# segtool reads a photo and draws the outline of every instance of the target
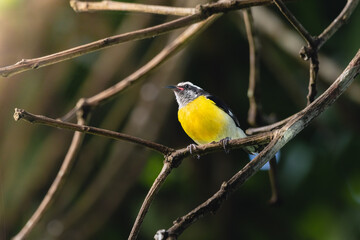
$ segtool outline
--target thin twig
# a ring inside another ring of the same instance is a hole
[[[248,123],[252,126],[256,126],[263,125],[265,122],[261,112],[260,89],[259,91],[260,69],[259,52],[260,46],[257,32],[255,27],[251,8],[243,10],[244,23],[245,22],[246,33],[249,45],[249,57],[250,61],[249,82],[248,92],[247,93],[249,100]],[[279,189],[277,183],[276,160],[273,158],[270,162],[269,177],[270,179],[272,195],[270,201],[272,203],[276,203],[278,198]]]
[[[274,2],[282,13],[299,33],[304,39],[307,43],[307,46],[303,47],[303,49],[306,49],[306,54],[300,54],[304,60],[310,59],[310,69],[307,100],[307,105],[314,101],[317,93],[316,86],[317,75],[319,67],[317,52],[317,38],[312,36],[301,24],[286,6],[281,0],[274,0]]]
[[[162,169],[152,185],[145,198],[137,216],[135,222],[133,226],[130,234],[128,238],[128,240],[132,240],[136,239],[138,234],[140,230],[141,224],[142,223],[149,208],[157,193],[160,189],[162,185],[165,181],[168,175],[170,174],[173,167],[169,161],[165,158],[164,164]]]
[[[156,194],[164,182],[166,178],[170,173],[172,169],[178,167],[181,163],[183,159],[191,155],[189,149],[190,148],[184,148],[175,151],[166,157],[164,163],[163,168],[154,182],[147,195],[142,205],[132,229],[128,239],[132,240],[136,239],[140,229],[141,223],[142,223],[149,208]],[[237,139],[230,140],[227,147],[229,150],[233,149],[244,148],[248,146],[259,145],[264,145],[270,142],[274,136],[274,132],[267,132],[269,133],[250,136],[245,138]],[[195,155],[203,156],[210,153],[218,151],[223,151],[223,146],[221,142],[216,142],[197,146],[197,148],[192,151],[192,154]]]
[[[164,182],[166,178],[170,173],[172,169],[178,167],[181,163],[183,159],[191,155],[188,147],[173,152],[165,158],[164,165],[162,169],[149,191],[143,203],[133,226],[130,234],[128,239],[132,240],[136,239],[140,229],[141,223],[142,223],[149,208],[156,194],[159,190]],[[227,146],[227,149],[231,150],[233,149],[244,148],[248,146],[260,145],[264,145],[270,142],[274,135],[274,132],[267,132],[269,133],[255,135],[244,138],[230,140]],[[192,152],[193,155],[203,156],[210,153],[219,151],[223,151],[223,146],[221,142],[216,142],[197,146]]]
[[[319,65],[318,56],[317,52],[313,54],[312,54],[310,58],[309,75],[310,75],[309,79],[308,90],[307,101],[307,105],[314,101],[317,94],[317,78],[319,69]]]
[[[356,8],[359,2],[359,0],[347,0],[347,2],[343,9],[340,13],[331,23],[318,37],[317,46],[317,50],[319,50],[327,40],[331,38],[334,33],[343,25],[345,24]]]
[[[260,75],[259,67],[259,63],[260,65],[258,54],[259,56],[259,41],[257,38],[256,29],[255,31],[254,26],[253,19],[251,9],[244,9],[243,12],[244,19],[247,37],[249,45],[249,60],[250,64],[249,75],[249,85],[247,93],[249,100],[248,123],[252,126],[264,125],[260,113],[261,106],[260,99],[259,87],[257,86],[259,81],[259,73]]]
[[[301,51],[300,54],[306,58],[310,58],[310,78],[308,87],[307,104],[308,105],[314,100],[317,93],[316,86],[318,73],[319,69],[318,52],[321,47],[340,27],[345,23],[347,19],[352,13],[356,7],[360,0],[348,0],[346,5],[340,13],[322,33],[317,37],[313,37],[313,42],[308,46],[308,50],[305,46]]]
[[[221,205],[228,196],[232,193],[244,182],[250,177],[258,171],[271,157],[271,155],[275,155],[276,152],[272,151],[274,149],[275,139],[279,139],[276,137],[255,159],[251,161],[241,170],[236,174],[228,181],[223,183],[219,191],[217,192],[203,203],[190,212],[184,216],[179,218],[174,221],[174,225],[166,231],[158,231],[157,235],[161,234],[164,238],[157,238],[160,239],[177,239],[180,234],[190,226],[198,220],[207,214],[216,212],[216,211]]]
[[[118,140],[122,140],[138,144],[154,150],[159,152],[165,155],[170,153],[174,151],[174,150],[170,148],[160,144],[129,135],[122,133],[116,132],[109,130],[99,128],[83,125],[76,124],[53,119],[44,116],[31,114],[22,109],[17,109],[16,107],[14,115],[14,119],[17,121],[23,119],[31,123],[40,124],[58,128],[64,129],[86,133],[101,136],[110,138]]]
[[[298,57],[299,51],[303,41],[301,37],[295,32],[290,29],[287,24],[282,23],[277,15],[268,9],[264,8],[253,8],[253,15],[256,20],[257,26],[258,31],[260,31],[262,35],[265,35],[271,39],[275,44],[281,48],[291,56],[295,58]],[[319,52],[319,60],[322,66],[319,70],[319,79],[324,81],[329,85],[333,83],[333,79],[334,79],[340,74],[342,70],[335,61],[331,59],[327,56],[323,55]],[[351,88],[350,88],[345,92],[345,96],[360,105],[360,95],[358,94],[360,85],[355,81]],[[294,91],[296,90],[297,99],[301,99],[300,93],[297,91],[296,87],[289,82],[288,78],[287,83]],[[237,17],[231,19],[239,26],[243,27],[239,22]],[[288,39],[286,44],[284,44],[284,39]],[[265,53],[264,57],[270,58],[266,56],[270,55]],[[346,15],[346,19],[349,20],[349,15]],[[243,15],[239,10],[238,15]],[[296,97],[293,93],[293,99],[296,99]],[[287,78],[282,75],[281,78]],[[271,69],[275,72],[277,70]]]
[[[303,47],[300,52],[300,56],[305,60],[310,59],[310,68],[307,101],[307,105],[314,101],[317,93],[316,86],[317,78],[319,67],[318,55],[318,51],[323,44],[344,24],[346,19],[350,16],[358,4],[359,0],[348,0],[344,8],[339,15],[319,36],[320,37],[310,35],[308,32],[295,17],[285,5],[281,0],[274,0],[274,2],[280,10],[289,21],[305,40],[308,45]]]
[[[293,118],[296,114],[295,114],[288,117],[287,118],[272,124],[260,127],[254,128],[250,128],[246,130],[246,133],[249,135],[258,134],[256,133],[261,133],[274,130],[279,128],[286,124],[289,120]]]
[[[140,73],[140,76],[145,73],[157,66],[166,59],[169,55],[182,46],[191,38],[197,33],[203,30],[214,20],[222,14],[218,14],[220,15],[210,17],[210,18],[203,22],[195,24],[182,33],[179,37],[166,47],[153,59],[147,64],[131,75],[127,78],[117,84],[118,85],[127,86],[122,83],[127,82],[131,82],[132,76],[134,76],[133,81],[140,78],[136,73]],[[140,230],[141,225],[150,206],[156,194],[159,190],[168,175],[173,167],[168,161],[164,161],[163,169],[155,180],[152,186],[148,192],[144,200],[133,225],[128,239],[136,239],[138,234]],[[121,91],[125,87],[117,88],[115,87],[112,91],[117,92]],[[99,94],[103,99],[107,99],[106,95],[102,93]]]
[[[27,70],[40,68],[49,65],[81,56],[85,54],[104,49],[111,46],[130,41],[133,41],[157,36],[182,27],[198,22],[202,20],[202,14],[196,14],[189,16],[184,17],[166,23],[143,29],[131,32],[113,36],[106,38],[90,43],[66,50],[42,57],[38,58],[30,59],[24,59],[16,63],[16,64],[1,68],[0,69],[0,75],[4,77],[12,76],[13,75]]]
[[[276,205],[280,204],[281,201],[279,192],[278,175],[277,166],[276,157],[273,157],[269,162],[270,167],[269,172],[269,177],[272,194],[270,199],[269,202],[272,205]]]
[[[75,132],[71,143],[68,151],[66,155],[59,171],[56,177],[42,201],[36,210],[30,218],[25,225],[17,235],[13,237],[13,240],[21,240],[26,238],[31,232],[36,225],[46,212],[54,200],[55,196],[60,190],[67,177],[68,173],[69,173],[79,151],[81,145],[85,135],[79,132]],[[86,121],[83,116],[79,116],[77,124],[81,125],[85,124]],[[84,115],[88,115],[85,112]]]
[[[23,59],[15,64],[0,68],[0,76],[7,77],[32,69],[36,69],[80,56],[125,42],[138,40],[158,36],[176,29],[184,27],[204,20],[215,14],[246,8],[254,6],[265,5],[272,3],[272,0],[235,0],[237,1],[226,2],[222,2],[200,5],[195,9],[198,9],[198,13],[188,16],[182,17],[178,19],[165,23],[151,27],[105,38],[97,41],[45,56],[31,59]]]
[[[201,31],[199,26],[204,26],[200,28],[203,29],[209,24],[216,19],[216,15],[201,23],[195,24],[189,27],[174,40],[169,44],[160,52],[153,58],[147,63],[125,78],[120,81],[116,84],[100,92],[93,96],[78,102],[78,104],[63,117],[62,116],[61,120],[66,121],[73,117],[77,110],[85,106],[90,107],[95,107],[109,100],[135,83],[139,80],[144,76],[148,74],[159,66],[164,62],[170,57],[180,50]]]
[[[281,0],[273,0],[279,9],[288,20],[299,33],[304,39],[307,43],[307,44],[311,46],[315,45],[315,41],[314,38],[302,25],[290,11],[286,6]]]
[[[93,96],[86,99],[86,103],[93,107],[110,99],[122,91],[123,91],[132,85],[138,80],[159,66],[164,62],[171,56],[183,48],[196,34],[200,32],[199,26],[203,26],[202,23],[198,23],[202,25],[194,25],[189,27],[173,41],[169,44],[159,53],[147,63],[143,66],[116,84],[101,92]],[[204,24],[209,24],[220,15],[215,15],[211,18]]]
[[[136,224],[134,224],[134,231],[129,239],[135,239],[143,219],[155,195],[170,172],[172,168],[177,167],[185,157],[191,156],[188,148],[174,150],[165,146],[127,135],[102,129],[77,124],[60,122],[61,121],[41,116],[31,114],[23,110],[17,109],[15,111],[14,117],[16,121],[23,119],[33,123],[37,123],[59,128],[94,134],[133,142],[145,146],[162,153],[167,156],[167,160],[161,173],[150,190],[145,200],[137,218]],[[249,146],[267,144],[273,137],[272,131],[265,134],[260,134],[240,139],[229,140],[228,146],[228,150],[242,148]],[[19,238],[15,238],[16,240],[24,238],[21,236],[28,234],[39,219],[46,210],[48,205],[53,198],[54,193],[58,190],[58,183],[61,179],[55,180],[57,184],[49,190],[49,194],[44,198],[43,202],[32,218],[28,222],[24,228],[19,234]],[[223,151],[223,144],[219,142],[198,146],[192,153],[201,156],[217,151]],[[63,163],[64,170],[61,169],[58,174],[59,178],[63,176],[65,170],[68,171],[69,160]],[[78,133],[73,136],[79,136],[82,134]]]
[[[15,121],[17,121],[22,119],[32,123],[44,125],[62,129],[71,130],[104,137],[131,142],[141,145],[166,155],[173,153],[177,156],[180,155],[188,156],[190,152],[186,149],[175,150],[164,145],[153,142],[129,135],[104,129],[83,125],[65,122],[44,116],[39,115],[35,115],[25,111],[24,109],[15,109],[14,117]],[[255,135],[240,139],[236,139],[230,140],[227,147],[229,150],[236,149],[243,147],[255,145],[262,145],[267,144],[272,137],[273,133],[269,132],[261,134]],[[199,146],[192,152],[201,156],[209,153],[223,149],[222,143],[210,143],[203,145]]]
[[[321,113],[335,102],[340,95],[346,90],[360,72],[360,48],[357,53],[344,71],[330,87],[318,98],[314,102],[298,113],[283,127],[275,132],[275,137],[264,150],[260,152],[258,156],[237,173],[228,181],[222,184],[221,189],[206,201],[184,216],[179,218],[175,221],[173,226],[166,231],[160,230],[156,236],[165,239],[176,239],[185,230],[195,222],[207,214],[215,212],[220,207],[224,200],[253,175],[283,147],[288,142],[306,127],[314,119]]]
[[[77,12],[101,11],[125,11],[136,12],[157,14],[168,15],[184,16],[193,15],[199,11],[195,8],[190,8],[176,7],[153,5],[141,4],[135,3],[131,3],[112,1],[107,1],[107,0],[96,2],[89,2],[83,1],[71,0],[70,3],[71,7]]]

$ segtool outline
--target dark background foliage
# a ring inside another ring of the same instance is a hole
[[[267,171],[259,172],[225,202],[215,215],[205,217],[183,233],[180,239],[306,239],[348,240],[360,238],[360,164],[358,150],[360,146],[360,109],[359,78],[342,97],[299,135],[282,149],[279,167],[279,180],[282,205],[271,207],[268,203],[271,192]],[[55,118],[63,115],[73,107],[79,98],[92,96],[119,81],[143,65],[165,46],[168,41],[180,32],[145,40],[127,43],[34,71],[25,72],[10,78],[0,78],[0,239],[8,239],[19,231],[44,197],[60,166],[71,140],[71,132],[21,122],[15,123],[12,117],[15,107]],[[127,133],[177,148],[185,147],[192,142],[182,130],[176,115],[177,107],[173,94],[163,86],[189,80],[221,98],[233,109],[244,129],[247,129],[249,55],[242,14],[231,12],[220,18],[179,53],[134,86],[100,107],[93,113],[90,125]],[[30,236],[30,239],[126,239],[145,195],[161,168],[163,156],[129,143],[116,141],[94,136],[87,136],[77,160],[63,188],[50,209]],[[119,33],[138,29],[166,21],[167,17],[135,13],[102,12],[81,14],[73,12],[67,1],[6,0],[0,2],[0,66],[9,65],[21,59],[42,56]],[[263,112],[280,120],[302,109],[306,103],[308,67],[297,55],[302,43],[298,35],[274,6],[253,8],[255,23],[259,25],[259,37],[261,42],[260,83]],[[239,149],[227,155],[221,152],[198,159],[188,158],[172,173],[152,205],[140,233],[139,239],[150,239],[158,229],[170,227],[175,219],[183,215],[207,199],[228,179],[248,162],[246,154]],[[319,94],[338,76],[358,50],[360,39],[360,11],[358,7],[349,20],[324,46],[320,52],[325,60],[320,59]],[[287,4],[304,26],[314,35],[318,34],[338,15],[346,1],[320,1],[302,0]],[[146,3],[170,5],[169,1],[151,1]],[[290,40],[280,26],[296,37]],[[277,31],[266,31],[267,26],[273,26]],[[176,1],[177,6],[185,3]]]

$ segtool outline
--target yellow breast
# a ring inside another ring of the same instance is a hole
[[[243,131],[237,128],[232,118],[221,109],[217,107],[215,103],[204,96],[200,96],[185,106],[179,109],[178,114],[178,118],[184,130],[188,135],[191,138],[198,144],[204,144],[209,143],[214,141],[218,141],[226,137],[235,138],[240,137],[238,130]]]

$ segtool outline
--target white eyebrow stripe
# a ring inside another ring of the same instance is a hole
[[[192,83],[188,81],[186,82],[181,82],[176,85],[178,86],[182,86],[186,85],[186,84],[196,88],[199,89],[204,90],[198,86],[197,86]]]

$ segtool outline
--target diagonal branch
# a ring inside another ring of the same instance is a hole
[[[236,174],[228,181],[222,184],[220,190],[211,197],[206,201],[184,216],[179,218],[174,221],[174,225],[166,231],[161,230],[157,232],[155,239],[177,239],[180,234],[198,220],[207,214],[213,213],[218,209],[228,196],[236,190],[243,183],[260,169],[267,161],[271,159],[271,155],[274,156],[276,152],[275,145],[276,142],[279,138],[279,134],[256,158],[251,161],[241,170]]]
[[[281,0],[273,0],[275,4],[283,14],[293,26],[299,33],[304,39],[307,43],[307,44],[311,46],[315,45],[315,40],[314,38],[302,25],[290,11],[286,6]]]
[[[138,80],[156,68],[161,64],[166,61],[169,57],[173,55],[183,48],[195,35],[199,33],[209,25],[212,21],[216,19],[220,15],[215,15],[206,21],[193,25],[189,27],[173,41],[169,44],[159,53],[147,63],[136,71],[113,86],[87,99],[86,98],[86,103],[92,107],[104,102],[110,99],[122,91],[126,89],[132,85]]]
[[[158,176],[155,180],[148,192],[146,197],[145,198],[137,216],[135,222],[133,226],[130,234],[128,238],[128,240],[135,240],[140,230],[141,225],[150,206],[156,195],[165,181],[168,176],[171,172],[173,167],[171,163],[172,162],[167,161],[167,158],[165,158],[164,164]]]
[[[264,125],[265,121],[264,117],[261,111],[260,90],[259,86],[260,76],[260,63],[259,59],[260,45],[256,28],[255,28],[253,16],[251,9],[246,9],[242,11],[245,24],[246,32],[247,37],[249,45],[249,60],[250,64],[249,77],[249,85],[247,94],[249,99],[248,122],[251,126],[255,126]],[[276,168],[277,163],[275,158],[270,159],[270,168],[268,172],[271,185],[272,196],[269,202],[272,204],[276,204],[280,201],[279,196],[278,180]]]
[[[66,122],[60,121],[62,120],[57,120],[40,115],[36,115],[29,113],[22,109],[15,108],[14,118],[16,122],[17,121],[23,119],[31,123],[40,124],[58,128],[86,133],[110,138],[118,140],[122,140],[138,144],[154,150],[159,152],[165,155],[170,153],[174,151],[174,150],[170,148],[160,144],[129,135],[109,130],[94,127]]]
[[[199,11],[195,8],[190,8],[176,7],[153,5],[143,4],[122,2],[112,1],[108,1],[106,0],[98,2],[87,2],[83,1],[71,0],[70,3],[71,7],[77,12],[101,11],[125,11],[136,12],[157,14],[168,15],[184,16],[193,15]]]
[[[274,138],[264,150],[260,152],[258,156],[237,173],[228,181],[223,183],[219,191],[216,193],[206,201],[184,216],[177,219],[172,227],[170,227],[167,231],[159,230],[156,235],[156,239],[176,239],[181,233],[198,220],[207,214],[215,212],[221,205],[227,197],[235,191],[246,181],[252,176],[284,146],[288,142],[306,127],[314,119],[326,109],[334,103],[337,99],[349,86],[360,72],[360,48],[357,53],[344,71],[330,87],[316,100],[289,120],[285,126],[275,132]]]
[[[68,151],[66,155],[59,171],[56,177],[42,201],[36,210],[30,218],[25,225],[17,235],[13,237],[13,240],[21,240],[27,238],[27,237],[49,208],[51,204],[54,200],[56,194],[60,191],[61,187],[65,181],[67,176],[70,171],[73,164],[77,156],[85,135],[79,132],[75,132],[71,143]],[[85,120],[87,113],[83,113],[82,116],[78,116],[78,124],[81,125],[85,124],[86,120]]]
[[[16,63],[16,64],[0,68],[0,75],[4,77],[8,77],[18,73],[32,69],[35,69],[50,65],[67,60],[77,57],[115,45],[126,42],[138,40],[152,37],[160,35],[166,33],[175,29],[183,27],[198,22],[202,20],[202,14],[196,14],[194,15],[188,16],[165,23],[161,24],[151,27],[105,38],[97,41],[86,44],[66,50],[42,57],[30,59],[24,59]]]
[[[317,93],[316,87],[316,83],[319,67],[318,55],[318,51],[323,44],[346,22],[346,20],[352,13],[358,4],[359,0],[348,0],[344,8],[339,15],[319,36],[312,36],[301,24],[290,11],[281,0],[273,0],[279,9],[289,21],[305,40],[307,42],[307,46],[304,46],[300,51],[300,56],[305,60],[310,60],[310,74],[308,89],[307,101],[307,105],[314,101],[315,97]]]
[[[169,44],[160,52],[147,63],[137,70],[116,84],[104,90],[89,98],[80,100],[76,106],[71,110],[63,117],[61,119],[64,121],[66,121],[74,116],[77,110],[86,107],[94,107],[105,102],[115,96],[129,87],[156,68],[166,61],[170,57],[180,50],[188,43],[199,33],[207,27],[210,23],[216,19],[220,15],[215,15],[205,21],[201,23],[195,24],[189,27],[174,40]]]
[[[269,131],[273,131],[275,129],[281,128],[283,126],[291,119],[296,115],[294,114],[284,119],[272,124],[260,127],[254,128],[250,128],[246,130],[246,134],[251,135],[260,133]]]
[[[223,146],[221,142],[216,142],[197,146],[196,149],[192,149],[192,153],[190,153],[189,148],[185,148],[177,150],[166,156],[163,167],[161,171],[155,180],[146,197],[145,198],[137,217],[134,224],[130,234],[128,240],[132,240],[136,239],[140,229],[140,227],[151,204],[160,188],[161,188],[167,177],[171,173],[172,169],[178,167],[181,163],[183,159],[189,156],[194,155],[203,156],[210,153],[214,152],[223,151]],[[260,134],[239,139],[230,140],[227,146],[228,150],[242,148],[249,146],[258,145],[264,145],[270,142],[274,136],[275,132],[269,132],[265,134]]]
[[[30,122],[69,130],[78,131],[74,136],[81,136],[80,132],[88,133],[127,141],[139,144],[160,152],[166,156],[166,160],[164,163],[163,169],[155,181],[143,203],[132,233],[130,239],[135,239],[147,211],[160,188],[173,168],[179,166],[182,160],[190,155],[189,149],[187,148],[176,150],[167,147],[163,145],[141,139],[136,137],[103,129],[82,125],[83,123],[78,124],[68,123],[42,116],[32,114],[20,109],[15,109],[14,117],[16,121],[23,119]],[[229,150],[242,148],[247,146],[267,144],[273,137],[273,132],[267,132],[269,133],[254,135],[246,138],[230,140],[227,147]],[[49,195],[46,196],[39,208],[18,236],[17,240],[21,239],[30,232],[35,224],[40,218],[46,210],[55,193],[59,188],[59,182],[49,189]],[[223,143],[219,142],[198,146],[192,153],[201,156],[214,152],[223,151]],[[64,164],[64,170],[60,170],[58,175],[64,176],[62,175],[69,170],[69,163]],[[69,150],[69,154],[76,150]],[[60,179],[55,181],[58,182],[63,180]]]
[[[303,37],[307,44],[305,48],[309,50],[306,55],[301,55],[303,59],[307,60],[310,59],[310,73],[308,89],[307,102],[307,106],[314,100],[317,93],[316,86],[316,82],[319,65],[317,53],[317,38],[312,36],[302,25],[291,12],[281,0],[274,0],[274,2],[282,13],[299,33]]]
[[[265,5],[272,3],[272,0],[235,0],[237,1],[212,3],[197,6],[197,13],[189,16],[182,17],[178,19],[151,27],[105,38],[97,41],[86,44],[66,50],[42,57],[30,59],[23,59],[15,64],[0,68],[0,76],[7,77],[32,69],[36,69],[71,59],[77,57],[125,42],[138,40],[158,36],[176,29],[184,27],[204,20],[215,14],[246,8],[254,6]]]
[[[317,38],[317,50],[319,50],[327,40],[331,38],[334,33],[342,26],[346,23],[359,3],[359,0],[347,0],[347,2],[343,9],[340,13],[330,24]]]
[[[357,6],[359,2],[359,0],[348,0],[346,4],[341,12],[331,23],[318,37],[317,45],[317,50],[319,50],[326,41],[329,40],[332,35],[343,25],[344,25],[351,15]],[[260,127],[256,128],[250,128],[246,130],[246,133],[252,135],[250,134],[255,134],[261,132],[265,132],[267,131],[276,129],[289,122],[287,121],[293,117],[291,115],[290,117],[270,125]],[[300,53],[304,59],[307,58],[306,48],[304,47],[300,52]]]
[[[83,125],[66,122],[39,115],[35,115],[25,111],[25,110],[15,108],[14,118],[16,122],[22,119],[27,121],[31,123],[44,125],[52,127],[75,131],[81,132],[94,135],[110,138],[117,140],[121,140],[141,145],[161,153],[164,155],[175,154],[173,158],[176,159],[180,156],[186,157],[189,156],[189,152],[187,148],[174,151],[175,150],[164,145],[153,142],[146,140],[133,136],[109,130]],[[255,145],[263,145],[269,142],[269,138],[270,140],[273,133],[269,132],[267,133],[259,134],[240,139],[229,140],[228,150],[237,149],[243,147]],[[210,143],[203,145],[199,146],[194,150],[192,152],[201,156],[212,152],[219,151],[223,149],[222,143]]]

